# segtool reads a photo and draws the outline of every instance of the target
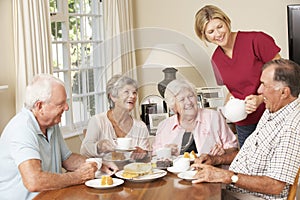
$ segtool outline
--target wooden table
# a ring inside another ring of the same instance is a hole
[[[198,184],[192,184],[191,182],[180,179],[174,174],[169,172],[165,177],[149,182],[139,183],[127,181],[125,180],[124,184],[121,185],[114,188],[106,189],[98,189],[90,188],[84,185],[84,184],[57,190],[41,192],[38,196],[36,196],[35,200],[46,200],[55,199],[64,200],[69,199],[76,200],[80,200],[82,199],[87,200],[91,199],[92,200],[120,200],[124,199],[129,200],[159,200],[161,199],[166,200],[170,199],[175,200],[190,200],[194,199],[203,200],[221,200],[221,184],[204,183]]]

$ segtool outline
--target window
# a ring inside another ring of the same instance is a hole
[[[99,0],[49,0],[51,17],[51,23],[53,70],[53,75],[64,81],[68,95],[69,111],[65,112],[62,118],[61,127],[64,134],[69,133],[73,133],[77,130],[81,130],[86,125],[89,118],[97,113],[102,112],[107,108],[105,89],[106,78],[105,73],[104,49],[103,44],[104,37],[103,28],[102,2]]]

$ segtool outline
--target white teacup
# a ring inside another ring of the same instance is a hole
[[[245,102],[244,100],[239,99],[235,98],[231,98],[226,104],[224,107],[221,107],[219,108],[226,119],[227,119],[231,122],[237,122],[243,120],[247,117]]]
[[[171,148],[167,147],[162,147],[164,148],[160,148],[156,150],[156,152],[157,158],[161,158],[166,159],[171,158]]]
[[[178,171],[187,171],[189,169],[190,165],[190,159],[188,158],[178,157],[180,158],[175,158],[177,159],[173,160],[173,167]]]
[[[132,146],[132,138],[117,138],[116,141],[116,146],[117,144],[116,148],[119,149],[130,149]]]

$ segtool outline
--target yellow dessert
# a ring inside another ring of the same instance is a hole
[[[138,177],[139,175],[140,177],[140,174],[132,172],[128,172],[124,171],[122,175],[124,178],[129,178],[129,179]]]
[[[190,158],[194,159],[197,158],[197,157],[196,153],[192,150],[190,153]]]
[[[131,163],[129,164],[124,166],[124,171],[122,175],[125,178],[136,178],[136,177],[152,173],[152,164],[150,163]]]
[[[190,156],[189,152],[184,152],[184,153],[183,157],[186,158],[190,158]]]
[[[113,183],[113,181],[112,177],[108,176],[102,176],[101,179],[101,185],[112,185]]]
[[[184,152],[184,153],[183,157],[186,158],[194,159],[198,157],[197,156],[196,154],[193,150],[189,153],[190,152]]]

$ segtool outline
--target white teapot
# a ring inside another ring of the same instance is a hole
[[[231,122],[237,122],[245,119],[247,116],[245,105],[245,101],[243,100],[231,97],[229,101],[228,101],[224,107],[221,107],[219,108],[226,119],[227,119]]]

